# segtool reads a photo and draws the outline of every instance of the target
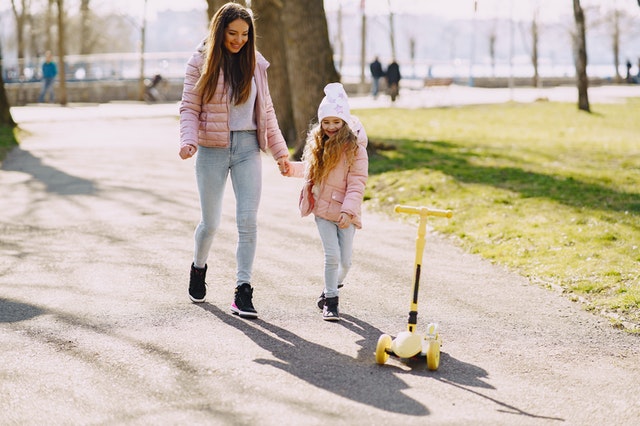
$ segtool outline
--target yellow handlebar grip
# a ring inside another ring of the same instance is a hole
[[[426,207],[419,207],[400,205],[396,205],[393,210],[397,213],[402,213],[417,214],[423,216],[435,216],[442,217],[451,218],[454,213],[450,210],[435,209]]]

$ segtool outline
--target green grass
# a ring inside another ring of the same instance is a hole
[[[0,125],[0,165],[1,165],[7,153],[17,145],[17,141],[15,132],[16,130],[10,126],[6,126]]]
[[[390,213],[394,204],[424,205],[454,210],[453,219],[432,219],[429,224],[438,231],[449,235],[468,251],[514,269],[534,282],[568,292],[570,298],[586,303],[587,308],[605,314],[617,326],[640,332],[640,118],[640,99],[633,99],[624,104],[592,104],[592,115],[579,111],[575,104],[552,103],[514,104],[453,108],[413,110],[393,109],[355,111],[365,126],[372,146],[379,149],[370,156],[370,177],[365,197],[368,207]]]

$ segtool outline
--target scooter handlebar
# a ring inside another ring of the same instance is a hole
[[[451,218],[454,213],[450,210],[435,209],[426,207],[420,207],[401,205],[396,205],[393,210],[397,213],[402,213],[417,214],[423,216],[435,216],[442,217]]]

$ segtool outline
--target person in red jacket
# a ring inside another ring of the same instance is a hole
[[[367,138],[365,130],[357,118],[351,115],[346,92],[341,83],[330,83],[324,89],[325,95],[318,109],[318,124],[313,127],[308,134],[302,161],[290,163],[289,169],[282,175],[305,178],[305,183],[300,195],[300,212],[303,217],[313,213],[324,250],[324,289],[317,303],[319,308],[323,310],[323,319],[327,321],[339,321],[339,290],[351,266],[355,230],[361,228],[361,207],[368,174]]]
[[[180,158],[187,159],[198,153],[195,161],[196,179],[200,197],[201,219],[195,231],[195,252],[190,274],[189,295],[192,302],[205,302],[207,261],[214,238],[220,224],[224,190],[230,174],[236,200],[236,222],[238,233],[236,255],[237,267],[235,295],[230,311],[244,318],[257,318],[257,312],[253,304],[251,278],[257,243],[257,214],[261,195],[262,167],[261,151],[269,151],[283,172],[288,169],[288,148],[279,128],[268,86],[266,70],[269,64],[256,50],[254,25],[251,13],[248,9],[236,3],[226,3],[213,15],[208,36],[187,63],[180,109]]]

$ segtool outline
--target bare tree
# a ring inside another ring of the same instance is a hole
[[[620,12],[617,8],[611,13],[612,27],[612,43],[616,81],[619,82],[622,80],[619,70],[620,38]]]
[[[579,0],[573,0],[573,9],[576,28],[573,39],[574,43],[574,48],[576,75],[576,81],[578,92],[578,109],[588,112],[590,112],[590,108],[588,96],[588,90],[587,61],[586,38],[586,27],[585,16]]]
[[[394,15],[391,4],[391,0],[387,0],[389,13],[389,31],[390,43],[392,58],[394,61],[397,59],[396,52],[395,35],[394,22]]]
[[[144,0],[142,23],[141,24],[140,40],[139,63],[138,95],[138,100],[143,101],[145,97],[145,78],[144,74],[145,66],[145,61],[144,56],[146,48],[146,38],[147,16],[147,8],[148,0]]]
[[[492,77],[495,77],[496,53],[497,29],[496,20],[494,20],[490,28],[488,38],[488,42],[489,54],[491,63]]]
[[[207,12],[209,20],[210,21],[213,17],[216,11],[222,6],[230,0],[206,0],[207,4]],[[246,5],[246,1],[234,1],[234,2]]]
[[[632,33],[636,23],[632,17],[625,11],[616,6],[605,14],[602,23],[606,28],[611,38],[611,45],[612,49],[613,63],[615,70],[615,76],[616,82],[622,82],[624,79],[619,70],[620,66],[620,54],[621,48],[627,40],[625,40],[625,35],[628,35]]]
[[[92,37],[90,29],[91,15],[89,4],[91,0],[81,0],[80,7],[80,21],[79,25],[80,47],[80,54],[83,55],[91,53],[91,39]]]
[[[539,7],[536,7],[531,24],[531,61],[533,66],[534,72],[532,83],[533,87],[538,87],[540,82],[539,79],[539,14],[540,10]]]
[[[296,142],[296,131],[293,116],[289,78],[287,72],[287,60],[282,29],[281,15],[283,6],[282,0],[253,0],[251,3],[256,19],[257,46],[260,51],[271,64],[268,70],[270,90],[275,110],[277,115],[280,128],[287,141]]]
[[[325,85],[330,82],[340,80],[334,65],[323,2],[315,0],[283,0],[284,5],[281,16],[285,37],[284,43],[287,54],[287,67],[291,93],[291,103],[293,111],[296,135],[294,158],[300,158],[305,144],[306,133],[312,120],[316,118],[317,108],[324,95],[323,90]]]
[[[1,44],[0,47],[0,126],[8,126],[12,128],[16,126],[16,124],[12,117],[10,110],[10,106],[4,85],[2,65],[2,55]]]
[[[58,54],[59,61],[58,63],[59,73],[60,95],[59,97],[61,106],[67,106],[66,74],[65,59],[65,23],[64,0],[56,0],[58,16],[57,15],[58,31]]]
[[[523,44],[528,51],[534,73],[532,77],[532,86],[537,88],[540,83],[539,76],[539,9],[537,6],[533,13],[532,19],[527,32],[522,25],[520,28],[522,34]],[[529,36],[530,38],[530,45],[529,42]]]
[[[53,44],[53,37],[51,29],[53,28],[53,7],[56,0],[47,0],[47,5],[45,17],[45,51],[54,51]]]
[[[16,22],[16,34],[19,72],[19,76],[24,76],[25,43],[25,29],[26,25],[29,20],[30,0],[20,0],[20,9],[16,5],[16,0],[11,0],[12,11]]]

